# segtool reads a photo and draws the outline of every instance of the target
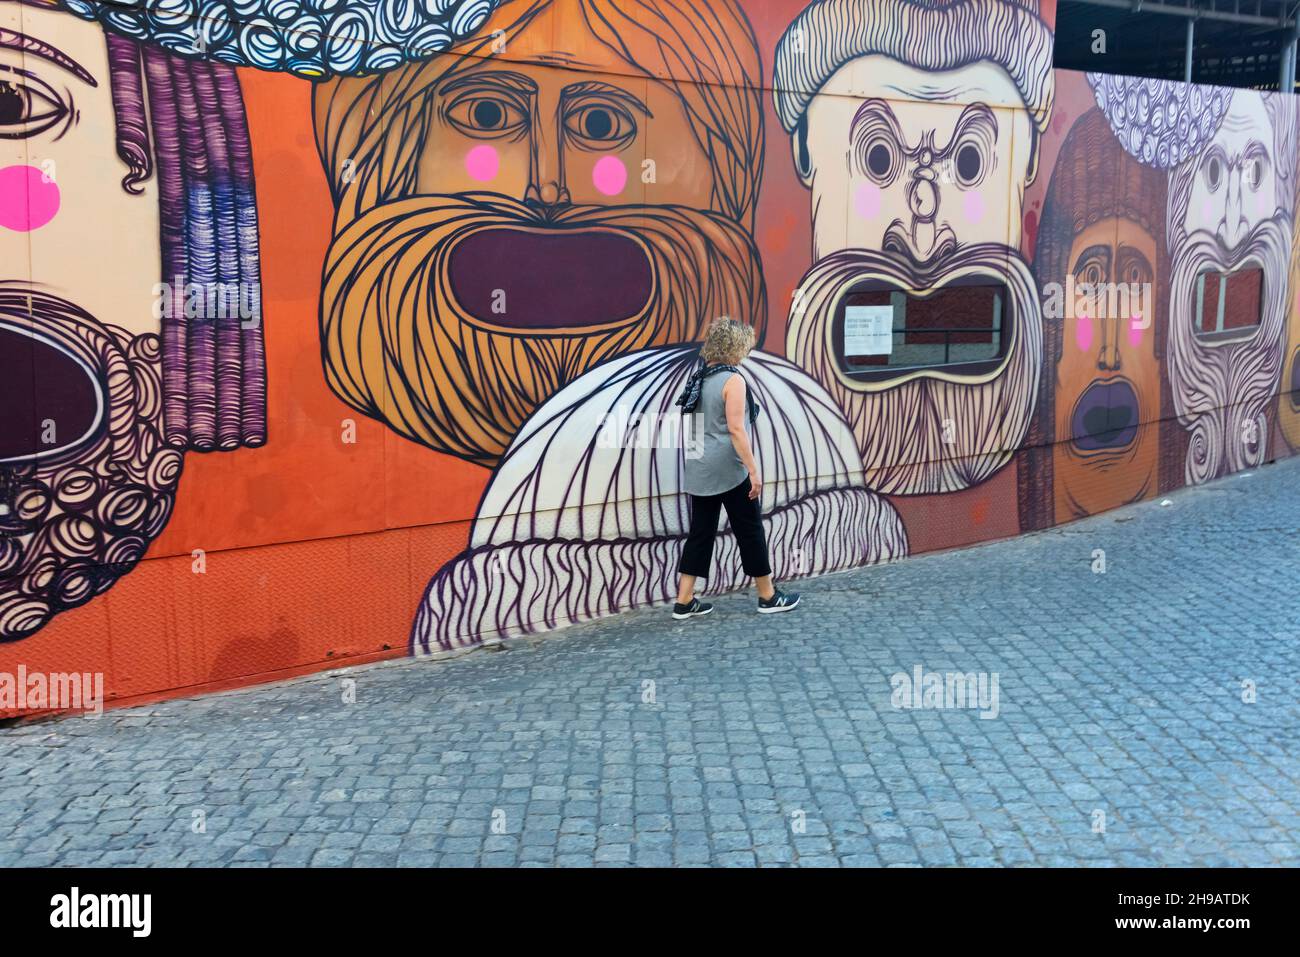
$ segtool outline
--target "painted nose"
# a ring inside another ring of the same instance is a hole
[[[531,176],[524,198],[525,203],[549,207],[569,204],[571,200],[565,182],[563,168],[562,145],[558,136],[548,136],[540,131],[535,137]]]
[[[927,176],[919,176],[912,184],[910,199],[910,206],[912,214],[915,219],[933,221],[937,213],[939,202],[938,192],[932,178]]]
[[[939,204],[939,193],[935,183],[933,170],[924,167],[918,171],[909,188],[908,199],[909,210],[912,216],[911,238],[914,251],[918,259],[922,261],[928,260],[935,251],[937,238],[936,221]]]
[[[571,198],[567,188],[560,183],[553,180],[539,184],[529,184],[524,198],[526,203],[533,205],[554,206],[571,204]]]
[[[1226,188],[1224,219],[1220,227],[1221,239],[1229,249],[1235,249],[1244,239],[1248,229],[1243,208],[1243,174],[1241,170],[1235,169],[1229,173]]]
[[[1121,317],[1111,317],[1101,321],[1102,335],[1102,341],[1097,364],[1099,370],[1105,372],[1119,372],[1122,364],[1119,346],[1119,336],[1126,320]]]

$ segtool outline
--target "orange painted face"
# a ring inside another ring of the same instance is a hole
[[[632,203],[673,204],[708,210],[716,181],[708,157],[697,140],[690,115],[676,92],[664,83],[628,73],[628,64],[596,38],[581,16],[566,16],[565,51],[557,50],[546,21],[535,23],[510,41],[501,57],[470,58],[469,65],[439,82],[428,104],[429,136],[418,160],[418,192],[430,194],[487,190],[533,204],[619,205]],[[561,0],[555,7],[572,15],[576,0]]]
[[[644,348],[696,340],[710,321],[724,314],[762,327],[765,316],[760,262],[750,234],[761,152],[761,67],[737,7],[725,2],[705,8],[629,4],[626,0],[555,0],[547,5],[505,5],[484,25],[482,46],[468,56],[463,50],[375,78],[335,80],[315,91],[317,137],[335,192],[336,220],[322,294],[321,321],[328,382],[342,399],[422,445],[491,466],[528,416],[557,390],[599,363]],[[636,19],[654,7],[664,37]],[[754,85],[702,82],[720,71]],[[694,37],[727,37],[725,50]]]
[[[1135,293],[1128,297],[1079,297],[1064,318],[1062,350],[1057,370],[1054,464],[1055,519],[1060,523],[1139,500],[1155,490],[1158,464],[1159,362],[1155,353],[1153,292],[1158,283],[1156,241],[1147,231],[1128,219],[1112,217],[1096,222],[1075,236],[1067,261],[1075,284],[1122,284]]]

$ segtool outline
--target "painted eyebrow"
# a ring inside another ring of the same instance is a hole
[[[561,94],[566,99],[573,99],[593,95],[602,95],[621,100],[633,106],[649,118],[654,117],[646,104],[634,94],[622,88],[608,83],[597,81],[586,81],[566,86]]]
[[[1094,244],[1081,251],[1076,258],[1070,272],[1076,272],[1084,261],[1091,258],[1103,259],[1109,269],[1113,259],[1113,253],[1111,247],[1106,244]]]
[[[900,132],[898,121],[888,101],[882,98],[872,98],[864,101],[855,113],[850,128],[850,138],[859,126],[868,116],[878,116],[887,121],[896,131]]]
[[[67,70],[93,87],[99,86],[93,76],[75,60],[48,44],[34,37],[0,27],[0,48],[38,56]]]
[[[525,75],[511,71],[483,69],[473,69],[461,73],[439,84],[439,93],[450,93],[466,86],[490,82],[526,95],[537,93],[537,84],[530,78]]]
[[[1150,266],[1150,261],[1145,253],[1140,247],[1121,242],[1119,246],[1119,251],[1121,255],[1131,256],[1140,258]]]

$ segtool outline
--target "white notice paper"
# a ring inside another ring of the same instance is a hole
[[[892,351],[893,304],[886,305],[847,306],[845,310],[844,329],[844,356],[889,355]]]

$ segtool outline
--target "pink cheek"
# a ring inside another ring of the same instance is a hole
[[[605,156],[595,163],[592,172],[592,181],[595,188],[604,195],[613,197],[619,195],[623,190],[627,181],[627,169],[623,162],[614,156]]]
[[[492,146],[484,144],[472,148],[465,156],[465,168],[468,175],[477,182],[489,182],[497,177],[499,170],[499,156],[496,149]]]
[[[1130,344],[1134,347],[1139,347],[1142,342],[1145,330],[1142,324],[1143,320],[1141,316],[1134,316],[1130,322],[1129,326],[1128,337]]]
[[[1076,345],[1080,351],[1088,351],[1092,345],[1093,332],[1091,319],[1085,316],[1079,316],[1077,319],[1075,333]]]
[[[1203,202],[1201,212],[1201,226],[1208,228],[1214,223],[1214,208],[1212,200],[1207,197]]]
[[[60,192],[56,183],[44,176],[41,169],[26,165],[17,165],[0,169],[0,226],[13,230],[26,232],[40,228],[50,222],[59,210],[61,202]]]
[[[881,191],[877,185],[867,182],[859,185],[855,195],[855,207],[858,214],[863,218],[869,220],[874,220],[879,214],[881,206]]]
[[[963,198],[963,208],[966,219],[972,224],[981,222],[985,214],[985,204],[982,195],[979,191],[972,191],[965,194]]]

